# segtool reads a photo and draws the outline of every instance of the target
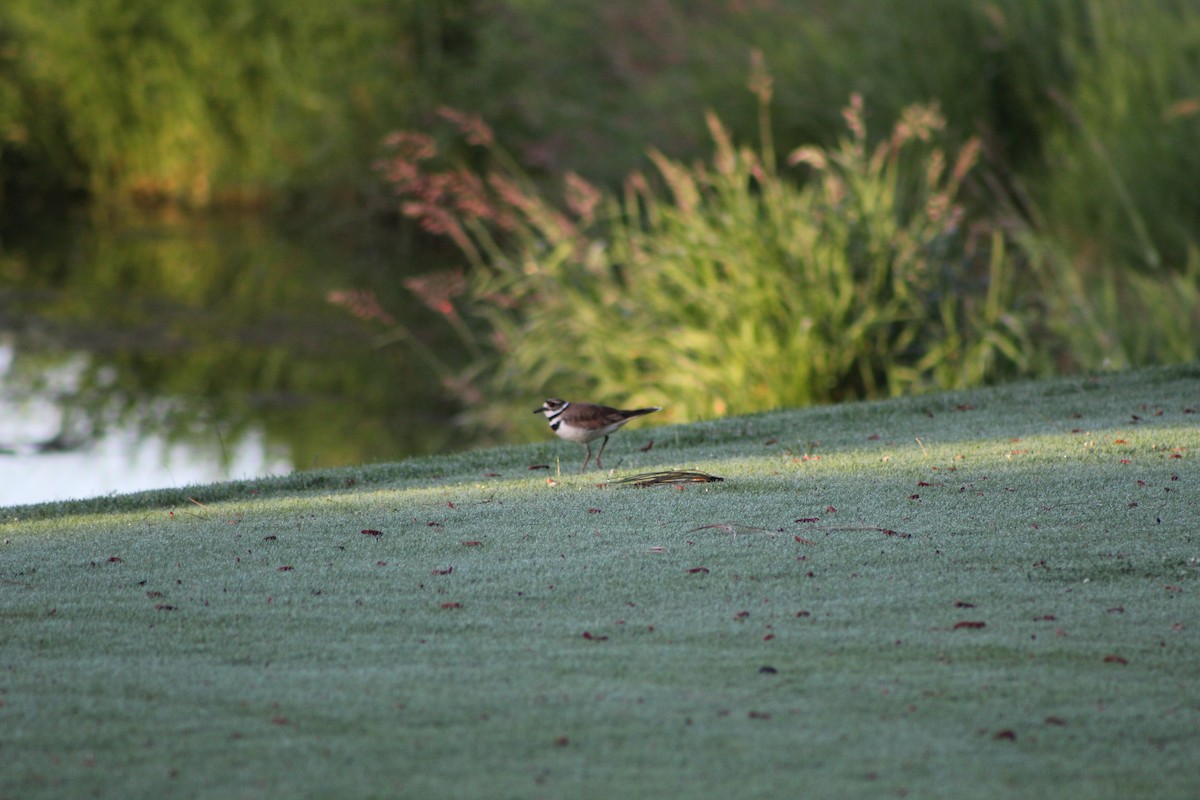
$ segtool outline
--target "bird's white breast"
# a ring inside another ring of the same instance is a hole
[[[555,431],[559,437],[565,440],[580,443],[586,443],[611,433],[620,427],[621,423],[612,424],[599,428],[587,428],[574,426],[563,420]]]

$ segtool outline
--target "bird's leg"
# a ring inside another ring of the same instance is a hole
[[[586,453],[584,462],[582,467],[580,471],[585,472],[589,461],[591,458],[590,442],[584,442],[586,449]]]
[[[601,462],[600,460],[602,456],[603,451],[607,443],[609,436],[606,435],[603,441],[599,451],[596,457],[595,463],[598,469],[602,469]]]

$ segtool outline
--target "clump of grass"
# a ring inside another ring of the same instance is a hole
[[[760,102],[761,140],[756,148],[737,145],[714,112],[706,117],[714,148],[710,162],[688,166],[652,150],[653,176],[633,172],[618,195],[603,192],[576,175],[567,175],[561,204],[540,190],[502,153],[480,121],[446,111],[470,141],[490,153],[492,167],[482,175],[463,168],[438,169],[434,140],[411,132],[392,137],[393,153],[381,166],[400,195],[403,212],[454,241],[472,267],[470,293],[461,300],[462,313],[482,324],[486,365],[478,358],[471,379],[482,375],[496,423],[508,411],[495,399],[551,392],[666,406],[675,421],[850,398],[894,395],[936,387],[966,386],[1027,369],[1026,326],[1012,310],[1017,301],[1002,237],[985,223],[969,219],[960,199],[963,183],[978,160],[977,140],[949,153],[936,141],[944,123],[935,106],[912,105],[882,140],[868,134],[861,97],[843,109],[847,132],[835,146],[795,148],[783,168],[776,162],[767,113],[772,86],[760,65],[750,83]]]

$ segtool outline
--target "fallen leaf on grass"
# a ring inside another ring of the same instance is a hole
[[[986,623],[983,621],[967,621],[960,621],[954,624],[953,628],[954,630],[965,629],[980,629],[985,627]]]
[[[382,531],[378,530],[370,529],[362,529],[361,534],[377,537],[382,535]]]
[[[440,607],[443,609],[457,609],[462,608],[462,604],[459,602],[445,602],[447,603],[442,603]]]
[[[1105,656],[1103,660],[1106,663],[1113,663],[1121,665],[1127,665],[1129,660],[1119,655],[1111,654]]]
[[[707,574],[711,571],[708,568],[700,566],[702,567],[698,567],[690,568],[688,571],[689,574]]]
[[[285,565],[278,567],[278,571],[291,571],[295,568],[291,565]]]
[[[995,740],[1011,741],[1015,741],[1017,737],[1015,732],[1010,729],[1004,729],[995,733],[992,738]]]
[[[592,641],[605,641],[609,638],[607,635],[599,636],[594,635],[587,631],[583,631],[582,638]]]
[[[443,576],[452,574],[455,567],[451,566],[446,569],[442,570],[436,570],[431,571],[431,575],[438,576]]]
[[[476,540],[469,540],[465,541],[462,541],[462,545],[466,547],[476,547],[483,546],[483,542]]]

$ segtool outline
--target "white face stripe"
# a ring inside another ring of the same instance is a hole
[[[571,404],[570,402],[565,402],[562,406],[555,411],[546,414],[547,419],[553,422],[564,413]]]

